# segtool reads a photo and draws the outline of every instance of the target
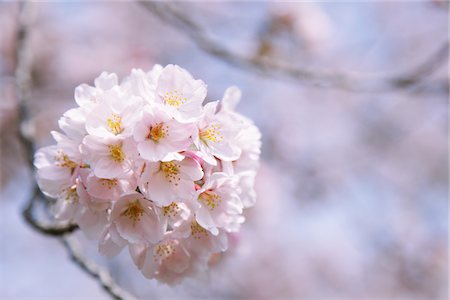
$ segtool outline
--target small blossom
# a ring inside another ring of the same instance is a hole
[[[99,138],[92,135],[87,135],[83,141],[82,150],[94,172],[95,176],[102,178],[112,178],[119,177],[127,173],[131,170],[134,150],[131,140],[112,137]]]
[[[185,150],[191,143],[191,137],[195,126],[187,124],[182,124],[171,118],[169,114],[161,107],[155,106],[147,106],[139,123],[135,125],[134,134],[134,139],[137,143],[137,148],[142,158],[151,161],[165,160],[165,157],[176,154],[177,152]]]
[[[131,95],[140,97],[147,103],[154,103],[156,95],[156,87],[158,79],[163,69],[162,65],[155,65],[152,70],[146,73],[140,69],[133,69],[130,75],[125,79],[123,84],[121,85],[126,92]]]
[[[90,239],[99,239],[99,238],[105,230],[108,224],[109,211],[111,207],[111,203],[106,202],[99,202],[89,195],[84,184],[83,185],[80,179],[77,183],[77,188],[76,190],[79,197],[79,203],[81,207],[80,211],[76,216],[75,220],[86,236]],[[80,173],[89,172],[86,170],[84,170]]]
[[[204,82],[200,80],[194,80],[192,76],[185,70],[176,65],[167,65],[162,71],[158,79],[158,82],[156,90],[156,102],[165,105],[171,112],[176,119],[182,122],[189,122],[194,120],[200,116],[202,104],[206,96],[207,91]]]
[[[216,161],[214,157],[227,161],[232,161],[239,158],[241,151],[235,144],[236,131],[232,129],[235,127],[231,124],[227,124],[219,117],[221,116],[216,114],[217,102],[211,102],[206,104],[204,110],[203,115],[198,124],[198,133],[195,140],[195,144],[199,150],[204,160],[212,165],[216,165]]]
[[[80,211],[82,207],[79,202],[79,196],[77,193],[76,185],[75,185],[62,189],[56,197],[56,201],[52,207],[52,211],[56,219],[63,221],[70,221],[74,219]]]
[[[116,74],[112,73],[103,72],[100,76],[95,79],[95,86],[93,87],[86,84],[82,84],[75,89],[75,99],[77,103],[80,107],[89,107],[93,104],[100,102],[100,98],[103,94],[107,93],[116,87],[118,83],[118,79]]]
[[[197,222],[195,214],[191,213],[186,220],[183,220],[177,230],[170,234],[174,237],[183,239],[186,247],[189,251],[197,254],[202,255],[219,252],[226,251],[228,244],[227,234],[224,230],[220,230],[214,235],[207,229],[203,227]]]
[[[133,192],[122,195],[114,204],[111,213],[111,221],[116,227],[121,237],[131,243],[144,242],[156,242],[160,240],[165,230],[165,224],[160,221],[159,215],[156,211],[157,208],[152,205],[150,201],[144,198],[141,193]]]
[[[102,201],[114,201],[118,199],[121,195],[127,192],[135,191],[137,185],[137,181],[132,171],[126,173],[119,177],[111,178],[100,178],[91,173],[87,176],[86,181],[86,187],[87,191],[91,196],[101,200]]]
[[[161,210],[162,214],[161,218],[166,220],[167,223],[174,232],[177,231],[180,226],[191,217],[192,213],[188,206],[184,203],[180,202],[173,202],[166,206],[163,206]]]
[[[186,246],[190,251],[195,253],[199,255],[203,255],[208,254],[226,251],[228,247],[228,240],[226,232],[223,230],[219,230],[215,236],[209,231],[201,226],[195,218],[190,221],[189,226],[190,230],[190,234],[186,240]]]
[[[112,137],[117,136],[124,137],[131,136],[134,128],[134,125],[140,117],[140,113],[142,105],[141,99],[136,97],[127,97],[123,92],[117,91],[117,92],[108,94],[106,99],[94,106],[86,118],[86,129],[89,134],[101,137]]]
[[[159,278],[164,277],[166,282],[170,283],[175,281],[181,277],[185,276],[185,272],[189,270],[189,267],[192,262],[189,253],[181,241],[180,241],[169,236],[165,238],[165,239],[153,246],[146,248],[142,254],[142,266],[141,270],[144,276],[148,278]]]
[[[127,240],[121,237],[115,225],[113,224],[104,230],[100,239],[99,246],[99,252],[103,255],[110,258],[115,256],[128,244]]]
[[[54,146],[45,147],[38,150],[35,155],[34,164],[38,171],[37,172],[38,184],[45,194],[51,197],[55,197],[75,184],[75,180],[77,176],[81,163],[81,156],[78,150],[77,145],[65,136],[57,132],[53,132],[54,137],[58,142],[58,144]]]
[[[69,138],[74,142],[80,145],[84,137],[87,133],[85,125],[86,119],[87,110],[79,107],[77,108],[71,109],[65,112],[62,117],[58,120],[58,124],[61,129],[66,135]]]
[[[219,233],[219,228],[223,228],[228,231],[237,231],[239,224],[243,222],[244,217],[240,215],[242,212],[243,206],[239,196],[240,191],[237,185],[236,178],[224,173],[217,172],[212,174],[201,188],[197,192],[197,202],[198,208],[195,213],[197,222],[204,228],[210,231],[215,235]]]
[[[203,172],[200,165],[195,160],[185,156],[181,161],[175,160],[165,162],[147,163],[145,170],[141,177],[141,187],[143,192],[153,201],[160,206],[167,206],[173,202],[177,202],[183,199],[187,199],[193,196],[195,192],[195,181],[200,180],[203,176]]]

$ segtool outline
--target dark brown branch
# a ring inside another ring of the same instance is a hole
[[[16,59],[15,68],[16,90],[16,96],[17,100],[19,125],[17,129],[17,134],[25,152],[24,155],[27,162],[31,169],[33,169],[33,164],[34,148],[33,141],[29,138],[26,135],[21,127],[24,121],[29,119],[29,115],[26,103],[30,96],[31,84],[31,54],[28,45],[28,26],[30,11],[30,6],[25,2],[19,2],[19,11],[18,28],[16,42],[16,53],[15,57]]]
[[[27,106],[27,102],[30,97],[31,85],[31,54],[28,47],[29,23],[30,22],[31,6],[22,1],[19,5],[19,23],[16,41],[17,42],[16,61],[16,70],[15,74],[16,80],[16,95],[18,104],[19,118],[17,133],[23,149],[25,158],[29,168],[33,171],[34,144],[33,140],[27,136],[21,127],[24,121],[30,118]],[[40,190],[35,181],[33,181],[32,186],[33,193],[23,211],[23,215],[28,224],[38,231],[44,234],[56,236],[72,232],[77,229],[77,226],[72,224],[65,225],[59,224],[48,224],[41,222],[34,218],[33,214],[33,210],[35,202],[45,197]]]
[[[287,78],[302,83],[320,87],[336,88],[359,92],[378,92],[410,88],[423,81],[431,74],[444,64],[448,57],[448,41],[445,41],[433,55],[415,68],[395,75],[383,76],[372,74],[364,74],[337,72],[326,70],[310,69],[303,67],[290,65],[273,59],[246,57],[229,49],[209,36],[204,28],[197,23],[190,15],[180,10],[177,4],[165,2],[140,1],[141,5],[164,22],[190,37],[196,45],[207,53],[234,66],[259,73],[266,76]],[[440,90],[448,91],[448,82],[439,82],[438,88],[443,88]]]
[[[74,224],[48,224],[36,219],[33,214],[37,201],[46,199],[34,180],[32,188],[33,192],[23,212],[23,216],[26,222],[35,230],[43,234],[58,237],[62,241],[72,260],[84,271],[101,284],[105,291],[115,299],[131,300],[135,298],[126,291],[119,287],[109,273],[98,266],[94,263],[84,258],[79,248],[67,235],[76,230],[78,226]],[[15,76],[16,80],[16,89],[19,114],[19,121],[17,130],[17,134],[24,150],[27,164],[31,171],[33,170],[34,144],[33,140],[25,134],[21,127],[24,121],[30,118],[26,103],[29,98],[31,87],[31,54],[28,46],[28,42],[30,15],[30,5],[25,2],[19,2],[20,10],[18,31],[17,35],[16,68]]]
[[[60,236],[71,233],[78,229],[78,226],[75,224],[71,224],[45,223],[36,219],[33,214],[36,201],[45,197],[42,193],[38,186],[34,183],[34,191],[33,195],[29,200],[26,207],[23,211],[23,216],[26,221],[32,228],[41,233],[46,235],[55,236]]]
[[[81,251],[81,248],[74,239],[65,236],[60,239],[74,263],[75,263],[85,272],[99,282],[104,289],[115,299],[122,300],[131,300],[137,299],[125,290],[119,287],[112,277],[108,271],[103,269],[93,262],[90,261],[84,257]]]

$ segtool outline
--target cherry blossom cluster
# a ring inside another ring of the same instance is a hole
[[[51,132],[57,144],[39,149],[35,156],[38,184],[44,193],[55,200],[52,210],[56,219],[76,223],[88,237],[98,241],[99,252],[111,258],[127,247],[135,264],[144,276],[171,284],[204,271],[213,255],[228,250],[228,234],[238,231],[244,221],[243,210],[255,204],[254,182],[260,154],[261,134],[253,122],[233,110],[240,99],[241,93],[237,87],[227,88],[222,100],[203,104],[208,89],[203,81],[194,79],[187,71],[175,65],[161,66],[156,64],[149,73],[135,68],[120,84],[116,74],[102,73],[95,81],[94,87],[83,83],[75,89],[75,99],[78,106],[65,112],[58,122],[61,132]]]

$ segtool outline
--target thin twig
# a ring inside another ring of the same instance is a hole
[[[115,299],[131,300],[135,298],[125,290],[119,287],[109,273],[94,263],[84,258],[79,248],[74,241],[70,240],[67,235],[76,230],[78,226],[74,224],[47,224],[36,219],[33,214],[36,202],[45,198],[34,179],[32,187],[33,193],[23,211],[23,216],[27,223],[34,229],[43,234],[54,236],[60,239],[74,262],[84,271],[101,284],[105,291]],[[30,118],[26,103],[29,98],[31,87],[31,54],[28,45],[30,6],[26,1],[19,4],[19,27],[17,36],[16,67],[15,78],[16,76],[16,89],[19,114],[19,125],[17,129],[17,134],[24,150],[27,163],[30,170],[33,170],[34,144],[33,140],[27,136],[21,127],[25,121]]]
[[[61,236],[66,234],[71,233],[78,229],[78,225],[69,223],[69,224],[63,223],[65,224],[51,223],[45,223],[35,218],[33,214],[34,208],[36,201],[45,197],[42,193],[38,186],[34,183],[34,191],[33,195],[29,200],[25,208],[22,213],[24,218],[31,227],[37,231],[43,234],[53,236]]]
[[[416,67],[410,70],[390,76],[383,76],[372,74],[364,74],[337,72],[307,68],[288,64],[271,59],[248,57],[230,50],[224,45],[210,37],[205,29],[194,20],[190,14],[181,11],[177,4],[164,2],[139,1],[141,5],[167,24],[186,34],[196,45],[207,53],[234,66],[256,72],[267,76],[287,78],[302,83],[320,87],[337,88],[358,92],[378,92],[410,88],[423,81],[445,63],[448,57],[448,41],[444,42],[430,57]],[[443,90],[448,91],[448,83],[446,81],[443,85]]]
[[[25,157],[29,166],[33,168],[34,145],[32,140],[25,135],[22,126],[24,121],[29,119],[29,113],[26,104],[27,99],[30,97],[31,83],[31,54],[28,45],[28,30],[30,11],[30,6],[25,2],[19,2],[19,12],[18,29],[16,43],[16,67],[15,71],[16,87],[16,96],[17,100],[19,125],[17,129],[18,130],[17,134],[23,147]]]
[[[85,258],[82,253],[80,245],[75,240],[70,238],[66,236],[62,236],[61,240],[63,244],[70,256],[73,262],[77,264],[82,270],[99,282],[104,289],[115,299],[122,300],[130,300],[137,299],[125,290],[119,287],[108,271],[102,268],[93,262]]]
[[[31,84],[31,54],[28,45],[29,25],[31,17],[31,6],[22,1],[19,5],[19,23],[17,36],[16,66],[15,76],[16,78],[16,88],[18,107],[18,117],[19,121],[17,131],[17,135],[21,143],[26,161],[30,170],[33,170],[34,144],[33,140],[27,136],[21,127],[25,121],[30,119],[26,101],[30,98]],[[48,224],[38,221],[33,214],[33,210],[35,202],[45,197],[40,190],[35,181],[32,181],[32,189],[33,193],[27,203],[23,213],[24,218],[30,226],[44,234],[56,236],[72,232],[78,228],[75,224]]]

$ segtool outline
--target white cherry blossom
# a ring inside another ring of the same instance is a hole
[[[116,224],[112,224],[104,230],[100,238],[98,248],[100,253],[105,256],[109,258],[113,257],[120,253],[123,248],[128,245],[127,240],[121,237],[115,225]]]
[[[216,253],[226,251],[228,247],[228,238],[226,233],[224,230],[220,230],[215,236],[209,231],[204,228],[194,219],[189,224],[190,231],[190,235],[186,240],[186,247],[192,252],[198,255],[202,255]]]
[[[141,157],[147,160],[152,161],[166,160],[175,157],[177,152],[187,149],[191,142],[191,137],[196,126],[192,124],[184,124],[180,123],[171,117],[163,107],[154,105],[152,106],[146,106],[141,119],[136,125],[134,129],[134,139],[137,143],[137,148]]]
[[[112,73],[103,72],[100,76],[95,79],[94,83],[94,87],[84,84],[79,85],[75,90],[75,100],[80,107],[89,107],[94,104],[100,102],[99,97],[118,86],[118,78],[116,74]]]
[[[162,207],[161,211],[162,213],[161,218],[166,221],[170,229],[174,232],[179,231],[180,226],[190,218],[192,217],[192,211],[186,203],[178,202],[173,202],[168,205]]]
[[[175,160],[163,162],[148,162],[141,177],[141,182],[140,186],[142,191],[153,201],[160,206],[166,206],[174,202],[178,202],[182,200],[191,198],[195,193],[195,181],[200,180],[203,176],[203,172],[201,167],[198,162],[193,159],[185,156],[182,160]]]
[[[57,220],[64,221],[70,221],[74,219],[80,212],[83,208],[79,202],[79,196],[77,193],[77,189],[75,184],[71,186],[63,189],[56,195],[56,202],[52,205],[51,210]]]
[[[35,155],[34,164],[37,169],[37,180],[40,187],[45,194],[51,197],[55,197],[74,185],[81,163],[81,155],[78,149],[78,144],[74,142],[64,135],[57,132],[52,132],[53,136],[57,142],[57,145],[45,147],[38,150]]]
[[[147,103],[154,103],[156,95],[156,86],[160,75],[163,69],[162,65],[155,65],[152,70],[147,73],[141,69],[132,69],[131,73],[124,81],[121,86],[122,86],[126,93],[136,96],[140,97]]]
[[[110,179],[118,177],[129,172],[132,168],[132,163],[135,153],[134,146],[132,140],[113,137],[100,138],[92,135],[89,135],[84,138],[82,146],[82,151],[85,156],[87,161],[93,170],[95,176],[102,178],[106,178]]]
[[[207,90],[205,83],[200,80],[195,80],[189,72],[176,65],[168,65],[161,71],[156,88],[156,102],[161,103],[166,106],[176,119],[182,122],[190,122],[195,120],[200,116],[202,104],[206,96]]]
[[[141,256],[138,260],[140,259],[141,265],[141,270],[144,276],[148,278],[164,278],[166,283],[174,283],[187,274],[190,270],[190,266],[192,263],[191,255],[180,240],[173,238],[169,235],[160,242],[153,246],[145,247],[141,247],[140,251],[136,251],[136,254]]]
[[[197,201],[198,209],[195,211],[196,219],[200,226],[210,231],[216,236],[219,232],[219,228],[223,228],[228,231],[236,231],[241,223],[244,221],[244,217],[240,215],[242,213],[243,207],[242,203],[239,197],[239,187],[237,186],[236,177],[232,177],[225,173],[218,172],[212,174],[205,182],[203,186],[197,192]]]
[[[118,232],[121,237],[131,243],[146,242],[150,242],[154,243],[159,241],[162,237],[165,230],[166,226],[160,219],[159,215],[156,211],[157,209],[149,200],[144,198],[143,195],[137,192],[130,192],[122,195],[113,205],[111,213],[111,221],[113,225],[115,225]]]
[[[90,239],[98,239],[105,230],[109,222],[109,211],[111,207],[111,203],[107,202],[99,202],[89,195],[83,183],[79,180],[77,184],[76,190],[79,197],[79,203],[81,208],[76,216],[75,220],[86,236]],[[86,176],[89,171],[87,170],[80,170],[80,179]]]
[[[231,123],[227,124],[223,118],[218,114],[216,114],[217,106],[218,102],[211,102],[205,105],[202,117],[198,123],[198,132],[195,139],[195,144],[199,150],[204,160],[210,164],[215,165],[217,163],[214,157],[216,157],[222,160],[231,161],[238,159],[240,155],[240,150],[235,143],[236,131]]]
[[[98,202],[99,201],[105,201],[109,202],[117,200],[121,195],[127,192],[135,191],[137,184],[137,178],[133,172],[129,171],[129,172],[117,177],[111,178],[99,178],[92,172],[87,176],[85,181],[87,193],[91,196],[96,198]]]
[[[138,97],[127,97],[124,93],[117,89],[116,92],[108,94],[106,99],[92,107],[92,109],[86,118],[86,129],[89,134],[101,137],[111,137],[118,136],[123,137],[132,136],[134,125],[140,117],[141,108],[144,102]]]
[[[62,117],[58,120],[58,124],[61,129],[66,135],[68,137],[74,142],[80,144],[87,133],[85,123],[86,125],[86,120],[87,110],[83,108],[79,107],[75,108],[69,110],[64,113]]]

